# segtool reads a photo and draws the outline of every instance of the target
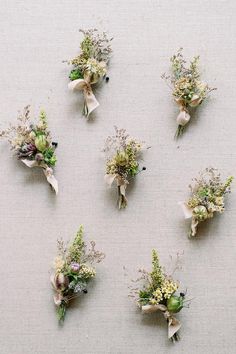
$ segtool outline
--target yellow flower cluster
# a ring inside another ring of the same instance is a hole
[[[154,296],[150,299],[150,303],[153,305],[155,305],[161,303],[164,299],[166,300],[170,298],[177,290],[178,288],[178,284],[172,280],[165,278],[161,286],[161,288],[157,288],[152,294]]]
[[[173,293],[177,291],[178,287],[178,284],[172,280],[170,279],[165,279],[162,285],[161,290],[162,293],[165,299],[169,299]]]
[[[163,295],[161,290],[160,289],[156,289],[153,293],[153,295],[157,303],[158,303],[163,300]]]
[[[83,277],[88,279],[95,276],[96,274],[96,273],[95,269],[84,264],[83,264],[80,270],[80,275],[83,276]]]
[[[150,299],[149,303],[152,305],[157,305],[158,303],[158,302],[155,298],[151,298],[153,299]]]

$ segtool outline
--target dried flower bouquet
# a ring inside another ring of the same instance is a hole
[[[97,83],[106,76],[108,63],[112,52],[111,45],[112,38],[108,38],[106,32],[99,33],[97,29],[91,29],[87,30],[79,30],[84,34],[84,38],[80,45],[81,52],[78,56],[68,62],[70,64],[74,66],[70,73],[69,78],[71,81],[68,86],[70,90],[74,91],[75,90],[83,91],[84,97],[84,104],[83,113],[87,118],[99,105],[99,104],[94,95],[91,86]],[[110,80],[107,76],[106,81]]]
[[[211,88],[205,83],[201,81],[200,73],[198,65],[199,65],[199,56],[194,57],[190,64],[187,68],[182,52],[182,48],[180,48],[176,55],[173,55],[170,60],[172,65],[172,75],[168,77],[165,73],[161,77],[166,80],[172,91],[172,94],[179,108],[180,112],[177,117],[177,122],[178,126],[175,137],[177,138],[184,132],[185,126],[189,123],[190,119],[190,109],[195,108],[201,104],[207,97],[211,91],[216,90],[216,88]]]
[[[0,137],[7,138],[11,146],[11,148],[15,153],[18,159],[22,161],[27,167],[38,167],[42,168],[48,182],[56,193],[58,193],[58,183],[54,175],[53,169],[55,166],[57,159],[55,153],[55,148],[57,147],[57,143],[52,141],[50,132],[48,128],[47,120],[45,112],[41,111],[39,118],[39,122],[36,124],[32,123],[30,119],[30,113],[29,106],[25,106],[23,113],[18,116],[18,124],[14,126],[12,125],[8,128],[0,132]]]
[[[144,314],[149,313],[158,312],[158,311],[162,313],[168,324],[168,338],[174,342],[179,340],[178,332],[181,326],[180,321],[175,318],[175,314],[181,311],[185,303],[189,301],[185,299],[185,293],[176,294],[180,284],[169,275],[165,274],[164,270],[160,264],[158,254],[156,250],[152,250],[152,269],[150,273],[144,269],[139,269],[140,277],[132,282],[135,283],[135,288],[130,287],[130,297],[134,298]],[[142,287],[137,287],[137,283],[142,282]]]
[[[51,282],[55,292],[54,301],[57,309],[57,313],[59,321],[63,321],[65,317],[66,311],[71,301],[82,293],[87,293],[87,286],[90,280],[94,278],[97,272],[92,264],[101,262],[104,259],[105,255],[95,249],[95,241],[90,241],[90,247],[88,248],[83,238],[83,228],[81,225],[78,232],[72,243],[67,247],[62,240],[58,240],[58,254],[54,261],[54,268],[53,273],[51,276]]]
[[[131,179],[135,178],[136,175],[143,170],[147,170],[144,166],[140,171],[138,159],[140,158],[141,151],[143,150],[144,144],[133,138],[132,138],[127,134],[125,129],[119,129],[115,127],[115,136],[109,136],[106,141],[104,151],[107,156],[106,169],[106,173],[104,178],[106,183],[110,186],[114,183],[116,183],[118,192],[118,205],[119,209],[127,207],[126,189]]]
[[[189,185],[191,192],[191,196],[187,202],[179,202],[179,203],[183,210],[184,215],[186,219],[191,218],[191,228],[189,233],[189,237],[196,237],[198,224],[206,220],[213,218],[215,212],[223,213],[225,209],[224,203],[225,195],[230,192],[230,186],[233,180],[232,176],[228,177],[226,181],[222,183],[220,174],[217,169],[212,168],[208,168],[198,175],[199,177],[192,180],[195,182],[194,186]]]

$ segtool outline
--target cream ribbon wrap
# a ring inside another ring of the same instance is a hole
[[[191,217],[191,229],[190,236],[194,237],[195,235],[196,237],[198,221],[193,217],[193,209],[188,206],[186,202],[178,202],[178,203],[182,209],[182,210],[184,214],[185,219],[190,219]]]
[[[191,117],[190,116],[187,110],[184,106],[183,101],[180,99],[175,99],[175,100],[178,105],[180,112],[177,117],[176,120],[178,125],[183,126],[185,126],[189,121]]]
[[[141,307],[143,313],[152,313],[157,311],[161,311],[163,314],[168,323],[168,338],[171,339],[178,331],[181,327],[181,324],[179,320],[178,320],[168,311],[166,306],[164,305],[158,304],[156,305],[145,305]]]
[[[83,91],[85,103],[85,110],[84,112],[87,117],[99,106],[99,104],[94,94],[93,93],[90,83],[83,79],[78,79],[70,82],[68,85],[69,90],[74,91],[76,90]]]
[[[175,99],[175,100],[179,107],[180,112],[178,115],[176,120],[177,120],[178,125],[185,126],[189,121],[191,117],[185,105],[183,100],[179,98]],[[194,108],[201,104],[202,100],[197,94],[193,95],[191,102],[189,102],[189,106]]]
[[[120,196],[119,201],[119,209],[121,208],[122,200],[123,198],[124,203],[127,204],[126,191],[127,186],[127,182],[122,178],[118,175],[114,174],[115,175],[106,174],[104,177],[104,179],[108,186],[111,187],[114,181],[116,181]]]
[[[32,160],[22,159],[21,161],[28,167],[30,168],[37,167],[43,168],[43,171],[46,178],[48,182],[52,187],[56,194],[58,194],[58,182],[54,176],[53,173],[53,169],[47,166],[46,164],[37,162],[38,161]]]
[[[55,274],[51,274],[50,279],[53,289],[56,293],[53,297],[54,302],[56,306],[60,306],[62,302],[62,300],[66,301],[67,300],[63,297],[62,293],[61,293],[56,285],[55,278]]]

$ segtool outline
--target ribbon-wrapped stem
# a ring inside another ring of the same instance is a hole
[[[178,204],[181,206],[185,219],[191,219],[191,226],[190,230],[188,234],[189,238],[197,236],[196,235],[197,231],[197,227],[199,223],[199,222],[193,215],[193,209],[189,207],[187,203],[185,202],[179,202]]]
[[[96,109],[99,105],[98,100],[97,102],[96,98],[93,93],[90,82],[88,80],[82,79],[72,80],[68,85],[68,88],[73,91],[80,90],[78,91],[83,91],[84,96],[84,100],[83,115],[85,115],[87,118],[92,112],[92,111]]]
[[[128,202],[126,196],[126,190],[128,182],[125,180],[124,179],[124,178],[117,174],[109,175],[111,174],[106,174],[104,177],[105,182],[107,183],[110,188],[115,181],[117,185],[118,197],[118,205],[119,209],[125,208],[126,207]]]
[[[53,169],[45,164],[46,163],[41,163],[34,160],[21,159],[21,160],[27,167],[31,168],[35,167],[39,167],[43,169],[44,174],[48,182],[57,195],[58,193],[58,182],[55,177],[53,173]]]
[[[175,134],[175,138],[176,138],[180,137],[183,133],[186,125],[189,121],[190,119],[191,118],[187,108],[186,105],[183,100],[179,99],[175,99],[176,103],[178,104],[179,110],[180,111],[176,119],[178,126],[178,127]]]
[[[125,208],[127,205],[126,190],[128,182],[121,176],[120,175],[116,175],[116,181],[118,189],[118,205],[119,209]]]
[[[197,227],[199,222],[193,217],[192,218],[191,223],[191,227],[189,233],[189,238],[194,237],[196,236],[197,232]]]
[[[178,332],[181,327],[181,325],[180,321],[175,318],[172,313],[170,313],[165,305],[158,304],[156,305],[145,305],[141,308],[143,313],[152,313],[157,311],[161,311],[163,315],[167,321],[168,325],[168,338],[172,340],[174,342],[179,340],[179,336],[177,332]]]
[[[125,208],[127,205],[127,199],[124,192],[124,188],[122,191],[122,186],[118,185],[118,205],[119,209]]]

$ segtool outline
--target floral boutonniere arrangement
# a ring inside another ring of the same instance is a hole
[[[68,62],[73,68],[70,73],[69,78],[71,81],[68,86],[70,90],[74,91],[75,90],[83,91],[84,97],[84,104],[83,113],[87,118],[92,111],[96,109],[99,105],[99,104],[94,95],[92,89],[92,85],[97,84],[102,78],[106,77],[106,81],[110,80],[106,76],[108,63],[112,52],[111,44],[112,38],[108,38],[106,32],[99,33],[97,29],[91,29],[87,30],[79,30],[84,34],[84,38],[80,45],[81,52],[78,56]]]
[[[41,111],[37,125],[30,121],[30,113],[29,106],[26,106],[22,114],[18,118],[18,124],[14,126],[10,125],[10,127],[0,132],[0,137],[7,138],[11,146],[11,148],[15,153],[18,159],[22,161],[27,167],[38,167],[42,168],[48,182],[56,193],[58,193],[58,183],[54,175],[53,169],[57,161],[55,153],[55,148],[57,147],[57,143],[52,141],[50,132],[48,128],[47,120],[45,112]]]
[[[186,66],[186,62],[183,57],[182,50],[184,48],[180,48],[176,55],[173,55],[170,60],[172,65],[172,75],[170,76],[162,75],[162,78],[166,80],[172,91],[172,94],[179,108],[180,112],[177,117],[177,122],[178,126],[175,137],[177,138],[184,132],[185,126],[189,123],[190,119],[190,110],[197,107],[204,101],[211,91],[216,90],[216,88],[211,88],[205,83],[201,81],[199,69],[199,56],[193,58],[191,62],[189,67]]]
[[[230,192],[230,186],[233,180],[232,176],[228,177],[226,181],[224,182],[221,181],[221,177],[217,170],[213,168],[207,168],[206,170],[199,174],[199,178],[195,178],[193,181],[196,183],[192,187],[190,184],[191,196],[187,202],[179,202],[183,210],[186,219],[191,218],[191,228],[189,233],[189,237],[196,237],[198,224],[208,219],[213,218],[215,212],[222,213],[224,212],[224,203],[225,195]]]
[[[176,294],[180,285],[170,276],[165,274],[164,270],[160,264],[158,254],[156,250],[152,250],[152,268],[151,272],[141,269],[139,270],[140,276],[137,280],[133,281],[137,286],[136,282],[142,282],[142,286],[140,290],[136,285],[135,288],[130,287],[131,291],[129,296],[134,298],[144,314],[149,313],[158,312],[158,311],[162,313],[168,324],[168,338],[174,341],[179,340],[178,332],[181,326],[179,320],[175,318],[175,314],[181,311],[185,303],[189,301],[185,299],[185,293]]]
[[[51,277],[51,282],[55,292],[54,301],[57,309],[57,313],[59,321],[63,321],[66,313],[66,310],[72,300],[82,293],[87,293],[87,286],[90,280],[95,277],[96,273],[93,264],[101,262],[104,259],[105,255],[95,249],[95,242],[91,240],[89,249],[83,239],[83,227],[81,226],[73,242],[68,246],[67,248],[62,240],[58,240],[58,255],[54,261],[54,271]]]
[[[125,129],[119,129],[115,127],[115,136],[109,136],[106,141],[104,151],[107,156],[106,169],[106,173],[104,178],[106,183],[110,186],[114,183],[116,183],[118,192],[118,205],[119,209],[127,207],[126,189],[131,179],[133,179],[137,174],[143,170],[146,170],[145,166],[140,170],[138,159],[140,158],[140,154],[143,149],[143,143],[138,141],[127,134]]]

